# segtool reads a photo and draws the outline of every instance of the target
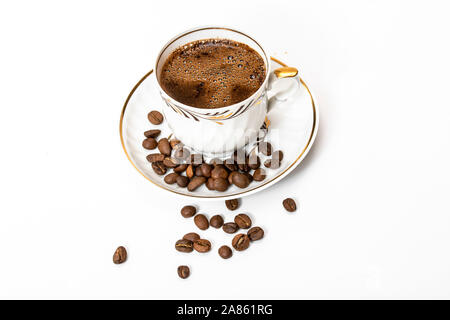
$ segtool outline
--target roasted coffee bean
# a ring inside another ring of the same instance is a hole
[[[180,212],[181,212],[181,215],[185,218],[189,218],[194,216],[197,212],[197,208],[191,205],[187,205],[183,207]]]
[[[153,138],[148,138],[144,140],[143,139],[142,145],[145,149],[152,150],[156,148],[157,147],[157,143],[155,139]]]
[[[180,145],[181,141],[177,139],[172,139],[169,142],[171,147],[172,147],[173,150],[176,146]]]
[[[280,150],[273,152],[272,155],[272,159],[274,160],[278,160],[280,163],[283,159],[284,155],[282,151]]]
[[[250,243],[250,241],[249,237],[245,234],[237,234],[232,240],[232,246],[238,251],[242,251],[248,248]]]
[[[174,172],[180,173],[184,171],[185,171],[188,166],[187,164],[182,164],[178,165],[178,166],[174,168]]]
[[[159,140],[158,144],[158,148],[161,153],[167,156],[169,156],[171,155],[171,151],[172,149],[169,142],[167,138],[163,138]]]
[[[234,221],[239,227],[243,229],[247,229],[251,227],[252,223],[252,222],[249,216],[245,214],[239,214],[235,216]]]
[[[166,167],[164,165],[162,162],[158,161],[159,162],[152,162],[151,166],[155,173],[159,175],[164,175],[167,171]]]
[[[188,158],[190,155],[190,153],[188,149],[183,147],[176,147],[175,150],[175,157],[178,159],[184,160]]]
[[[206,183],[206,187],[210,190],[215,190],[214,183],[214,179],[210,177],[210,178],[207,179]]]
[[[221,159],[217,158],[213,158],[210,162],[210,165],[215,166],[220,164],[221,166],[223,163],[223,161]]]
[[[238,167],[241,171],[246,172],[250,171],[250,168],[248,164],[246,163],[241,163],[237,165],[239,166]]]
[[[236,164],[232,163],[225,163],[224,165],[229,171],[234,172],[232,171],[236,171],[238,170],[238,166]]]
[[[189,178],[185,176],[179,176],[177,179],[177,185],[183,188],[187,186],[189,183]]]
[[[188,178],[192,178],[194,175],[194,168],[192,164],[189,164],[186,170],[186,174]]]
[[[233,183],[232,178],[233,180],[233,176],[237,173],[237,171],[234,171],[230,172],[230,173],[227,179],[230,185],[234,184]]]
[[[239,227],[236,223],[232,222],[227,222],[229,223],[225,223],[222,227],[223,231],[226,233],[232,234],[238,231]]]
[[[278,169],[280,167],[281,163],[279,160],[272,159],[268,159],[264,162],[264,166],[271,169]]]
[[[215,228],[221,228],[223,226],[224,222],[222,216],[218,215],[214,215],[210,220],[210,225]]]
[[[293,212],[296,211],[296,205],[295,201],[291,198],[285,198],[287,199],[283,200],[283,205],[285,209],[289,212]]]
[[[183,279],[184,279],[188,278],[190,274],[190,270],[188,266],[181,265],[183,266],[179,266],[177,269],[178,276]]]
[[[122,246],[119,246],[116,250],[113,256],[113,262],[116,264],[120,264],[126,261],[127,257],[127,253],[126,249]]]
[[[176,242],[175,247],[177,251],[188,253],[193,251],[193,242],[189,240],[183,239],[181,239]]]
[[[183,236],[183,239],[188,240],[193,242],[199,239],[200,239],[200,237],[197,233],[193,232],[189,233],[188,233]]]
[[[211,173],[212,169],[210,165],[205,163],[204,163],[199,166],[199,167],[202,173],[202,176],[207,178],[211,177]]]
[[[147,161],[152,162],[162,162],[164,160],[165,156],[163,154],[157,153],[152,153],[154,154],[150,154],[146,156]]]
[[[155,138],[159,136],[161,132],[161,130],[153,129],[151,130],[149,130],[144,132],[144,136],[148,138]]]
[[[171,157],[167,157],[163,160],[163,164],[168,168],[174,168],[178,166],[178,161],[175,159]]]
[[[261,164],[260,159],[257,155],[253,153],[253,154],[250,155],[248,161],[248,165],[250,168],[251,169],[255,170],[259,168]]]
[[[214,182],[214,189],[222,192],[227,190],[230,184],[229,183],[227,179],[221,178],[216,178],[218,179],[214,179],[213,184]]]
[[[253,176],[248,172],[243,172],[244,175],[246,175],[249,181],[250,184],[253,180]]]
[[[189,191],[193,191],[197,189],[200,186],[206,182],[206,178],[204,177],[200,177],[196,176],[191,179],[187,187]]]
[[[174,172],[169,174],[164,177],[164,181],[168,184],[172,184],[176,183],[177,179],[179,176],[179,174]]]
[[[219,248],[218,252],[221,258],[222,257],[223,259],[227,259],[231,257],[232,256],[232,252],[231,248],[225,245]]]
[[[203,156],[200,154],[191,154],[190,157],[190,163],[196,166],[201,164],[202,162],[203,164]]]
[[[259,168],[255,170],[253,174],[253,179],[256,181],[263,181],[266,177],[266,173],[264,169],[260,168]]]
[[[159,112],[155,110],[153,111],[151,111],[148,115],[148,119],[152,124],[157,125],[161,124],[163,121],[163,115]]]
[[[200,166],[199,166],[195,168],[195,176],[201,177],[202,176],[203,176],[202,170],[201,170]]]
[[[264,232],[262,228],[258,227],[252,227],[247,233],[248,236],[251,241],[254,241],[262,239],[264,235]]]
[[[208,229],[209,225],[208,219],[207,219],[205,215],[201,214],[199,214],[194,217],[194,222],[197,227],[202,230],[204,230]]]
[[[194,242],[194,249],[199,252],[202,253],[204,253],[210,251],[211,247],[211,244],[209,240],[203,239],[199,239],[195,241]]]
[[[218,165],[214,167],[214,168],[211,172],[211,177],[215,179],[220,178],[222,178],[227,179],[228,175],[228,171],[221,165]]]
[[[225,200],[225,204],[228,209],[234,211],[232,210],[236,210],[239,206],[239,199],[231,199],[229,200]]]
[[[258,151],[267,156],[270,156],[272,153],[272,147],[270,143],[266,142],[260,142],[258,145]]]
[[[250,181],[247,175],[243,174],[245,173],[236,172],[233,176],[232,180],[233,184],[240,188],[245,188],[249,186]]]
[[[247,159],[247,154],[246,156],[245,150],[241,149],[234,152],[232,158],[236,164],[245,164]]]

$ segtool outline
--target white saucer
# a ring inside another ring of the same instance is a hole
[[[158,129],[162,131],[160,137],[168,137],[171,133],[165,121],[159,126],[152,125],[147,118],[147,114],[152,110],[161,110],[162,100],[154,84],[156,80],[152,69],[137,83],[128,96],[124,105],[120,119],[120,136],[122,145],[126,155],[134,167],[148,180],[159,187],[184,197],[208,199],[229,199],[246,196],[260,191],[278,182],[287,175],[302,161],[309,151],[314,141],[318,127],[318,111],[311,93],[305,82],[300,78],[300,89],[292,98],[285,102],[278,102],[274,109],[267,115],[270,122],[268,133],[265,140],[272,143],[274,150],[282,150],[284,155],[283,161],[278,169],[266,169],[267,177],[261,182],[253,181],[245,190],[232,185],[225,192],[211,191],[204,185],[192,192],[175,184],[169,185],[164,182],[162,177],[153,172],[151,165],[146,159],[147,154],[154,152],[142,148],[142,142],[145,138],[143,133],[150,129]],[[287,65],[272,57],[272,69]],[[260,153],[261,163],[267,158]],[[271,136],[275,131],[278,137]]]

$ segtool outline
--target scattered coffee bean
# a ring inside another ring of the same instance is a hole
[[[229,160],[231,162],[227,162],[228,160],[227,160],[224,165],[229,171],[234,172],[232,171],[236,171],[238,170],[238,166],[236,164],[232,163],[232,160]]]
[[[174,172],[180,173],[184,171],[185,171],[188,166],[187,164],[182,164],[178,165],[178,166],[174,168]]]
[[[204,176],[203,175],[202,171],[200,167],[201,166],[195,168],[195,176],[202,177],[200,176]]]
[[[249,181],[250,184],[253,180],[254,180],[252,175],[248,172],[243,172],[244,175],[246,175]]]
[[[202,253],[204,253],[210,251],[211,247],[211,244],[209,240],[203,239],[199,239],[195,241],[194,242],[194,249],[199,252]]]
[[[192,178],[194,175],[194,169],[192,164],[188,165],[188,166],[186,170],[186,174],[188,178]]]
[[[255,170],[253,174],[253,179],[256,181],[263,181],[266,177],[266,173],[264,169],[260,168],[259,168]]]
[[[200,237],[197,233],[193,232],[189,233],[188,233],[183,236],[183,239],[188,240],[193,242],[199,239],[200,239]]]
[[[232,240],[232,246],[238,251],[242,251],[248,248],[250,243],[250,241],[249,237],[245,234],[237,234]]]
[[[287,199],[283,200],[283,205],[285,209],[289,212],[293,212],[296,211],[296,205],[295,201],[291,198],[285,198]]]
[[[176,183],[177,179],[179,176],[179,174],[174,172],[169,174],[164,177],[164,181],[168,184],[172,184]]]
[[[214,215],[210,220],[210,225],[215,228],[217,228],[217,229],[222,227],[224,223],[222,216],[218,215]]]
[[[160,161],[156,162],[152,162],[151,166],[155,173],[157,173],[159,175],[164,175],[167,171],[166,166],[165,168],[164,164]]]
[[[248,236],[251,241],[254,241],[262,239],[264,235],[264,232],[262,228],[258,227],[251,227],[247,233]]]
[[[239,199],[231,199],[229,200],[225,200],[225,204],[228,209],[234,211],[232,210],[236,210],[239,206]]]
[[[273,159],[268,159],[264,162],[264,166],[271,169],[278,169],[280,167],[281,163],[280,161]]]
[[[247,175],[246,175],[242,173],[238,172],[234,174],[232,180],[233,184],[239,187],[240,188],[245,188],[249,186],[250,181]]]
[[[272,147],[270,143],[266,142],[260,142],[258,145],[258,151],[267,156],[270,156],[272,153]]]
[[[181,215],[185,218],[189,218],[194,216],[197,212],[197,208],[191,205],[186,205],[188,206],[184,206],[181,210]]]
[[[214,182],[214,190],[220,191],[222,192],[227,190],[230,184],[229,183],[227,179],[221,178],[216,178],[218,179],[214,179],[213,184]]]
[[[204,163],[199,166],[202,176],[207,178],[211,177],[211,173],[212,169],[210,165],[208,164]]]
[[[157,162],[162,162],[164,160],[165,156],[163,154],[157,153],[152,153],[154,154],[150,154],[146,156],[147,161],[152,162],[150,163]]]
[[[223,259],[227,259],[231,257],[232,256],[232,252],[231,248],[225,245],[219,248],[218,252],[221,258],[222,257]]]
[[[233,183],[233,176],[238,172],[236,171],[232,171],[229,175],[227,179],[230,185],[234,184]]]
[[[201,214],[199,214],[194,217],[194,222],[199,229],[204,230],[208,229],[209,225],[208,219],[207,219],[205,215]]]
[[[171,139],[169,142],[172,149],[173,149],[181,143],[181,141],[177,139]]]
[[[169,156],[171,155],[171,151],[172,149],[169,142],[167,138],[163,138],[159,140],[158,144],[158,148],[161,153],[167,156]]]
[[[272,155],[272,159],[274,160],[278,160],[280,162],[282,161],[284,156],[282,151],[280,150],[273,152]]]
[[[189,191],[193,191],[197,189],[200,186],[206,182],[206,178],[202,177],[197,177],[197,176],[192,178],[187,187],[187,188]]]
[[[215,190],[214,185],[214,179],[210,177],[210,178],[207,179],[206,183],[206,187],[210,190]]]
[[[181,147],[177,147],[175,153],[175,157],[178,159],[184,160],[188,158],[190,154],[189,150],[187,148]]]
[[[126,261],[127,257],[127,253],[126,249],[122,246],[119,246],[116,250],[113,256],[113,262],[116,264],[120,264]]]
[[[182,252],[188,253],[193,251],[194,246],[192,241],[184,239],[181,239],[176,242],[175,247],[177,251]]]
[[[245,214],[239,214],[235,216],[234,221],[239,227],[243,229],[247,229],[251,227],[252,223],[252,222],[249,216]]]
[[[228,177],[228,172],[222,165],[218,165],[214,167],[214,168],[211,172],[211,177],[214,179],[222,178],[227,179]]]
[[[188,278],[190,274],[190,270],[188,266],[181,265],[183,266],[179,266],[177,269],[178,276],[183,279],[184,279]]]
[[[225,233],[232,234],[238,231],[239,227],[236,223],[232,222],[227,222],[229,223],[225,223],[222,228]]]
[[[148,119],[152,124],[157,125],[161,124],[163,120],[163,115],[159,112],[155,110],[153,111],[151,111],[148,115]]]
[[[250,168],[248,164],[246,163],[242,163],[238,165],[238,167],[241,171],[246,172],[250,171]]]
[[[163,160],[163,164],[168,168],[174,168],[178,166],[178,161],[175,159],[171,157],[167,157]]]
[[[256,154],[253,153],[249,156],[248,163],[249,168],[255,170],[259,168],[261,164],[260,159]]]
[[[179,176],[177,179],[177,185],[183,188],[187,186],[189,183],[189,178],[185,176]]]
[[[153,129],[151,130],[149,130],[144,132],[144,136],[148,138],[154,138],[158,137],[161,132],[161,130]]]
[[[157,147],[157,143],[155,139],[153,138],[148,138],[144,140],[143,139],[142,145],[145,149],[152,150],[156,148]]]

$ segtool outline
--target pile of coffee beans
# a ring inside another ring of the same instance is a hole
[[[163,176],[166,184],[176,184],[182,188],[187,188],[188,191],[194,191],[203,185],[205,185],[207,189],[222,192],[226,191],[232,184],[240,188],[246,188],[254,181],[259,182],[265,180],[266,176],[266,169],[261,166],[261,161],[258,153],[270,158],[264,160],[264,167],[271,169],[278,169],[283,159],[283,152],[279,150],[273,151],[272,145],[268,142],[258,141],[254,149],[248,154],[243,150],[236,150],[230,158],[225,160],[213,159],[207,162],[202,154],[191,154],[181,141],[176,139],[164,138],[157,139],[162,132],[156,129],[152,129],[144,132],[145,139],[142,143],[143,148],[150,150],[155,150],[155,152],[148,154],[146,158],[151,164],[152,168],[156,174]],[[148,120],[154,125],[158,125],[162,123],[164,118],[160,112],[153,110],[148,115]]]

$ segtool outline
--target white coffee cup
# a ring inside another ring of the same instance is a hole
[[[155,68],[158,88],[164,102],[163,111],[166,120],[176,138],[195,151],[210,157],[226,157],[235,150],[242,148],[247,144],[255,141],[270,109],[272,98],[279,100],[285,100],[298,89],[297,69],[290,67],[283,67],[270,72],[270,58],[260,44],[242,32],[228,28],[220,27],[202,27],[187,31],[175,37],[166,44],[158,55]],[[267,72],[263,83],[255,93],[246,99],[235,104],[215,109],[199,108],[189,106],[175,100],[166,93],[162,88],[159,80],[164,63],[171,53],[180,47],[195,40],[214,39],[227,39],[243,43],[251,47],[263,58]],[[288,88],[277,92],[271,89],[273,85],[279,78],[292,78],[294,84]]]

